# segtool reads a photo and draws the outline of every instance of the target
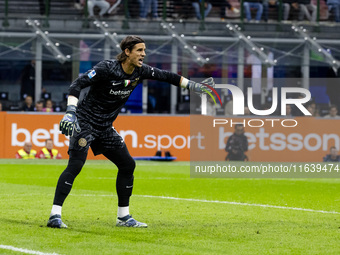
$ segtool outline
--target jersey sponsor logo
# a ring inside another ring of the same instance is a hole
[[[120,91],[122,90],[114,91],[112,88],[110,91],[110,94],[118,96],[122,96],[122,98],[128,97],[130,94],[132,90]]]
[[[88,74],[88,76],[91,80],[96,74],[96,71],[95,70],[91,70]]]

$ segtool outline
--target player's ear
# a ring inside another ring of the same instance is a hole
[[[130,53],[130,50],[127,48],[125,49],[125,53],[128,57]]]

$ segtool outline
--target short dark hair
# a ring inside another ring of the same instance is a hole
[[[116,56],[118,57],[116,57],[119,62],[123,62],[127,57],[127,56],[125,53],[125,49],[129,49],[131,51],[136,44],[141,43],[145,43],[145,42],[141,37],[132,35],[129,35],[122,40],[120,44],[120,47],[122,51],[121,53]]]

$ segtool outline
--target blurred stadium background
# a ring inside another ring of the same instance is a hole
[[[138,16],[139,10],[138,1],[110,1],[113,10],[102,17],[98,16],[99,9],[95,7],[95,17],[89,17],[87,9],[87,1],[40,1],[46,3],[42,10],[39,1],[28,0],[24,1],[6,0],[0,2],[0,90],[2,109],[9,114],[21,112],[25,95],[20,89],[30,80],[34,87],[34,101],[52,99],[55,112],[61,112],[65,110],[68,87],[73,80],[101,60],[113,58],[120,52],[118,45],[121,39],[128,34],[136,34],[144,37],[147,43],[147,52],[146,63],[156,67],[173,71],[187,77],[201,79],[212,76],[221,83],[235,84],[246,92],[247,87],[254,87],[254,103],[259,109],[268,107],[271,102],[271,88],[288,86],[308,88],[311,92],[312,100],[309,104],[315,117],[319,118],[328,115],[331,103],[340,108],[338,73],[340,56],[339,23],[334,22],[334,16],[324,0],[313,0],[318,13],[316,22],[297,21],[297,11],[291,11],[288,21],[282,21],[282,17],[276,9],[270,8],[268,22],[260,21],[259,23],[247,22],[242,11],[242,5],[237,1],[229,1],[233,6],[241,9],[241,14],[236,15],[227,10],[225,18],[221,19],[219,15],[219,7],[214,7],[208,16],[203,20],[197,20],[189,1],[158,1],[158,18],[142,20]],[[164,117],[188,116],[190,112],[190,96],[188,92],[165,83],[161,83],[149,80],[137,87],[122,112],[126,117],[141,116],[148,114],[160,114]],[[154,154],[157,149],[167,149],[178,155],[180,160],[189,160],[188,141],[189,129],[177,134],[177,141],[175,132],[169,139],[169,126],[163,125],[164,132],[152,133],[157,144],[147,151],[143,150],[144,146],[133,142],[134,136],[127,132],[127,139],[131,139],[136,157]],[[10,120],[3,115],[3,138],[6,142],[0,152],[0,157],[13,157],[15,152],[29,137],[21,132],[21,128],[26,128],[32,137],[35,130],[42,128],[48,131],[55,126],[42,120],[33,123],[29,121],[21,123]],[[319,146],[318,138],[307,142],[319,153],[312,159],[319,161],[332,145],[339,148],[339,135],[335,133],[336,138]],[[220,91],[223,107],[216,106],[212,113],[224,117],[229,114],[227,105],[231,98],[230,94]],[[47,134],[38,135],[33,146],[39,146]],[[57,146],[66,154],[66,145],[54,140]],[[191,113],[200,113],[199,107],[191,109]],[[32,70],[28,68],[33,60],[36,64]],[[298,116],[302,113],[292,111],[292,116]],[[120,130],[128,130],[132,127],[123,126]],[[257,157],[252,159],[250,154],[250,160],[266,160]],[[17,121],[25,119],[18,116],[14,117]],[[51,122],[58,123],[58,116]],[[334,134],[333,130],[323,132]],[[322,138],[323,133],[316,133]],[[27,77],[27,67],[30,73]],[[181,157],[183,153],[188,156]]]

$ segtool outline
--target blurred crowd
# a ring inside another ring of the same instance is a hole
[[[167,10],[175,20],[177,18],[184,19],[193,18],[199,20],[210,17],[218,17],[222,20],[240,18],[241,3],[243,3],[244,16],[246,21],[251,22],[256,22],[272,20],[280,20],[287,21],[291,20],[300,21],[306,20],[311,22],[315,22],[317,18],[317,0],[245,0],[241,1],[237,0],[167,0]],[[163,4],[163,1],[157,0],[133,0],[129,2],[128,15],[134,18],[138,18],[143,21],[148,19],[159,20],[162,13],[162,9],[158,7]],[[123,4],[124,1],[118,0],[87,0],[88,14],[90,18],[96,17],[103,18],[115,15],[124,9]],[[340,22],[340,0],[321,0],[319,17],[331,21]],[[74,6],[76,9],[85,11],[85,0],[76,0]]]

